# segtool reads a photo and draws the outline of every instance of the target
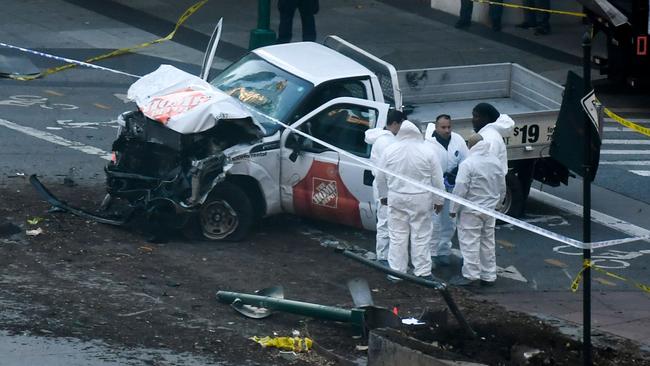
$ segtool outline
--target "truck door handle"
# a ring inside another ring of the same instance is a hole
[[[374,179],[375,178],[371,170],[364,170],[363,177],[363,184],[368,186],[372,186]]]

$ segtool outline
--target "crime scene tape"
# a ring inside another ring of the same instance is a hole
[[[20,47],[0,42],[0,46],[18,50],[28,53],[31,53],[40,56],[53,59],[91,68],[97,69],[114,73],[128,76],[136,78],[140,78],[141,76],[132,74],[117,70],[76,60],[59,56],[57,56],[41,52]],[[14,77],[17,75],[13,75],[15,80],[32,80],[40,76],[40,74],[35,75],[29,75],[34,77],[30,79],[25,79],[21,77]]]
[[[632,283],[636,287],[642,291],[650,294],[650,286],[631,280],[619,275],[612,273],[601,268],[595,265],[591,260],[585,259],[583,262],[583,266],[576,276],[571,285],[571,291],[575,292],[579,289],[579,285],[583,277],[583,273],[587,268],[591,268],[607,276],[623,281]]]
[[[604,108],[603,112],[609,117],[613,119],[620,124],[637,132],[650,137],[650,128],[644,127],[640,125],[625,119],[616,114],[607,108]]]
[[[69,63],[64,65],[47,69],[44,71],[34,75],[8,75],[8,77],[16,80],[27,81],[33,80],[39,78],[74,67],[78,65],[87,66],[91,63],[97,61],[121,55],[159,43],[171,40],[177,31],[183,23],[209,0],[202,0],[188,8],[178,19],[173,29],[167,36],[151,41],[143,43],[130,47],[118,49],[111,52],[90,58],[83,62],[51,55],[15,46],[11,46],[1,42],[0,45],[54,59],[62,60]],[[140,76],[133,75],[122,72],[118,73],[136,77]],[[112,70],[107,68],[102,68],[105,70]]]
[[[505,3],[487,0],[470,0],[477,3],[485,3],[485,4],[501,6],[505,7],[521,9],[554,14],[567,15],[579,17],[586,17],[586,14],[578,12],[565,11],[549,9],[532,7],[521,5],[509,3]]]
[[[340,154],[376,171],[380,171],[388,175],[407,182],[417,187],[470,208],[526,230],[559,242],[581,249],[591,249],[600,248],[622,244],[641,240],[650,239],[650,236],[636,237],[632,237],[610,240],[587,243],[555,233],[551,231],[512,217],[500,212],[477,205],[470,201],[452,194],[444,190],[422,184],[404,176],[391,172],[355,155],[297,129],[272,117],[268,116],[269,120],[301,136],[324,146]],[[250,110],[253,114],[259,113],[252,107],[242,103],[242,106]],[[333,103],[335,99],[327,103]]]

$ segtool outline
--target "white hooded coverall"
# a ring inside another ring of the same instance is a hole
[[[444,201],[441,197],[396,177],[377,171],[377,185],[380,197],[388,197],[388,225],[390,242],[388,260],[390,268],[406,273],[408,267],[409,237],[410,239],[411,261],[414,268],[414,276],[426,276],[431,274],[430,241],[432,230],[431,214],[435,205],[442,205]],[[396,137],[397,141],[387,147],[382,155],[379,166],[399,176],[403,176],[426,186],[431,186],[444,190],[442,172],[437,156],[430,143],[425,142],[419,129],[411,121],[404,121]]]
[[[452,239],[456,226],[455,220],[449,216],[449,212],[450,200],[445,200],[442,211],[438,214],[433,214],[433,232],[430,244],[432,256],[447,256],[451,254]],[[438,142],[436,138],[427,136],[427,140],[432,143],[438,155],[443,172],[443,178],[445,173],[451,172],[468,156],[468,149],[464,139],[457,133],[451,132],[450,140],[447,149]],[[445,185],[445,187],[449,193],[453,190],[453,186]]]
[[[462,275],[469,280],[482,280],[492,282],[496,280],[495,230],[495,218],[463,206],[459,208],[459,203],[452,202],[450,212],[459,214],[457,227],[459,243],[463,259]],[[505,196],[506,189],[505,176],[502,165],[498,158],[492,155],[490,151],[490,144],[483,140],[474,145],[469,151],[469,156],[460,165],[453,194],[466,199],[485,208],[494,209]]]
[[[491,155],[495,156],[499,159],[505,175],[508,173],[508,163],[506,146],[503,140],[504,137],[508,137],[512,134],[515,122],[506,114],[501,114],[496,121],[488,124],[482,128],[477,132],[484,138],[482,139],[490,144],[490,151]]]
[[[373,182],[373,196],[377,210],[376,239],[376,254],[377,260],[388,260],[389,239],[387,213],[388,209],[388,205],[382,205],[380,199],[385,197],[380,197],[377,188],[377,178]],[[372,145],[370,160],[375,166],[379,165],[380,159],[386,147],[397,140],[391,131],[381,128],[374,128],[365,131],[365,142]],[[373,175],[377,177],[377,172],[373,170]]]

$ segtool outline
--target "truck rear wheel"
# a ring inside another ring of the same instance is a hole
[[[202,232],[204,237],[211,240],[222,241],[242,241],[250,232],[254,222],[254,214],[252,204],[247,194],[237,186],[227,182],[223,182],[216,187],[202,206],[199,215],[199,220]]]
[[[498,211],[499,211],[513,217],[519,217],[523,216],[525,205],[526,196],[522,183],[512,170],[506,176],[506,196],[498,207]]]

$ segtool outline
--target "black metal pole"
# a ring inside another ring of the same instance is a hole
[[[454,317],[455,317],[459,324],[471,338],[476,338],[477,336],[475,332],[468,323],[453,299],[445,283],[439,280],[430,281],[383,266],[375,261],[369,260],[348,250],[343,250],[342,253],[346,256],[370,267],[383,272],[408,281],[427,287],[435,289],[440,293],[447,304]]]
[[[585,112],[584,119],[585,142],[584,151],[583,201],[583,242],[587,244],[591,242],[591,165],[591,121]],[[590,267],[586,267],[583,274],[583,365],[588,366],[592,366],[591,322],[591,272]],[[583,37],[582,43],[583,51],[583,63],[584,95],[587,95],[591,90],[591,32],[589,29]],[[591,261],[591,248],[583,249],[583,262]]]

